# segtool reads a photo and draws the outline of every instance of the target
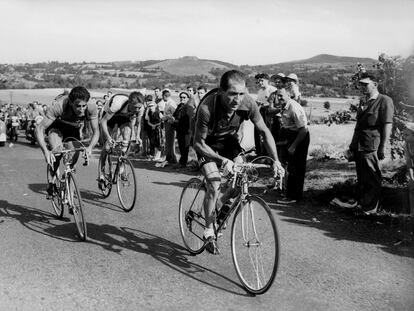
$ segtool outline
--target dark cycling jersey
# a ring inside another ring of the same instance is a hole
[[[221,102],[221,98],[218,94],[217,89],[208,93],[203,99],[198,108],[196,118],[195,129],[196,133],[204,139],[207,145],[211,147],[215,151],[226,158],[233,159],[243,150],[239,143],[237,133],[241,123],[245,120],[249,119],[254,123],[258,122],[261,118],[257,104],[248,94],[245,95],[238,109],[229,117]]]

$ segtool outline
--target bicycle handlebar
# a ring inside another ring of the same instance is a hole
[[[83,166],[85,166],[89,165],[89,157],[86,151],[86,147],[79,147],[81,148],[65,149],[56,151],[52,151],[52,154],[55,155],[65,155],[71,153],[77,152],[79,151],[83,151],[83,155],[84,161]]]

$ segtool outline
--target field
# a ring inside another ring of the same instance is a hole
[[[0,101],[6,102],[8,103],[12,102],[19,105],[26,105],[31,102],[36,101],[40,102],[40,103],[49,105],[56,96],[62,93],[66,89],[60,88],[53,88],[49,89],[16,89],[0,90]],[[91,91],[91,97],[99,97],[103,96],[106,92],[97,90],[99,91]]]

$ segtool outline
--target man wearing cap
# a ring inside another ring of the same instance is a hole
[[[257,95],[256,102],[259,106],[260,112],[266,125],[270,129],[271,127],[272,119],[269,113],[269,98],[272,93],[276,91],[275,87],[269,84],[269,75],[265,73],[260,73],[255,76],[258,86],[259,84],[259,89]],[[255,139],[256,151],[257,155],[261,155],[265,153],[265,149],[262,142],[261,138],[257,129],[255,129]]]
[[[376,212],[379,204],[379,199],[381,191],[381,185],[382,177],[379,165],[379,161],[385,159],[385,148],[390,136],[392,127],[394,108],[393,102],[391,98],[378,92],[377,85],[378,82],[374,76],[369,74],[365,73],[359,81],[360,88],[365,98],[362,100],[357,112],[357,121],[352,141],[349,147],[348,155],[355,160],[360,197],[359,206],[356,203],[346,207],[358,207],[366,214],[371,214]]]
[[[287,163],[287,168],[286,197],[276,202],[283,204],[290,204],[295,203],[302,198],[306,168],[306,164],[308,149],[310,143],[310,139],[306,114],[303,107],[297,102],[290,98],[289,92],[285,89],[281,89],[277,91],[277,98],[282,108],[281,112],[282,126],[281,130],[283,136],[286,140],[286,143],[283,148],[284,150],[283,154],[285,158],[283,161]]]
[[[300,103],[300,97],[301,95],[299,89],[298,83],[299,81],[297,75],[293,73],[292,73],[287,76],[286,77],[286,87],[287,89],[290,93],[290,97],[299,103]]]

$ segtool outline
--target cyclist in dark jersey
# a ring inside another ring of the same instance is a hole
[[[107,155],[114,142],[113,136],[116,134],[115,129],[119,128],[122,136],[122,150],[126,152],[130,139],[137,123],[138,128],[136,136],[137,143],[140,143],[141,120],[144,113],[144,109],[145,97],[139,92],[132,92],[129,96],[124,94],[114,94],[105,105],[103,109],[104,111],[100,122],[102,135],[103,135],[104,147],[101,152],[100,161],[101,164],[98,185],[101,189],[103,183],[105,182],[104,175],[104,167]]]
[[[56,158],[53,154],[47,147],[45,140],[45,131],[48,135],[49,143],[52,150],[56,150],[56,147],[61,146],[63,141],[80,140],[81,135],[80,130],[85,120],[90,121],[93,133],[90,144],[86,149],[87,153],[90,155],[99,138],[99,130],[97,109],[94,103],[89,102],[90,94],[87,89],[81,86],[77,86],[70,91],[69,95],[62,96],[55,101],[53,105],[49,107],[46,114],[41,123],[37,126],[35,131],[37,140],[44,154],[46,162],[50,165],[54,167],[54,171],[52,175],[54,175],[59,165],[60,158]],[[53,183],[48,184],[48,194],[53,193]],[[74,155],[74,162],[75,164],[79,154]]]
[[[269,154],[274,160],[274,170],[279,174],[285,173],[278,159],[275,143],[270,131],[265,124],[255,101],[247,93],[244,73],[232,69],[222,75],[219,89],[210,91],[203,99],[198,108],[195,127],[194,148],[198,155],[200,168],[207,182],[207,190],[204,205],[204,209],[206,217],[206,228],[204,232],[204,238],[206,242],[206,249],[216,255],[218,251],[214,234],[214,227],[215,220],[214,209],[218,198],[221,179],[217,164],[224,168],[224,174],[233,173],[234,161],[240,161],[237,157],[242,150],[238,140],[237,133],[242,121],[250,119],[264,138],[264,144]],[[223,194],[221,199],[223,203],[229,198],[229,194]]]

